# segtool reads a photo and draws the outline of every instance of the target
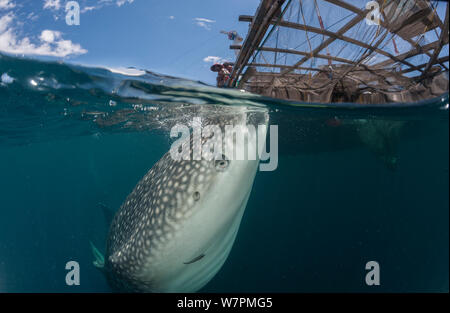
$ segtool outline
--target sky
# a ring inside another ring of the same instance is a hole
[[[248,23],[238,22],[238,16],[244,14],[253,14],[259,4],[258,0],[78,0],[80,11],[79,25],[67,25],[66,20],[66,4],[70,1],[60,0],[0,0],[0,51],[9,54],[64,61],[83,65],[121,68],[134,67],[159,73],[198,80],[214,85],[216,74],[208,70],[214,62],[226,60],[233,61],[235,53],[228,48],[232,42],[221,31],[237,30],[244,38],[248,28]]]
[[[243,38],[247,33],[249,23],[238,21],[239,15],[253,15],[261,0],[76,0],[80,8],[80,18],[79,25],[68,25],[66,19],[66,3],[75,1],[61,0],[0,0],[0,52],[69,62],[83,65],[122,68],[132,67],[149,70],[158,73],[197,80],[213,85],[216,81],[216,73],[209,71],[210,66],[216,62],[231,61],[235,60],[235,52],[229,49],[231,43],[221,31],[236,30]],[[324,23],[328,24],[327,17],[337,13],[331,11],[324,15]],[[437,11],[443,20],[445,5]],[[366,0],[356,0],[357,6],[363,7]],[[401,40],[396,40],[400,50],[402,46]],[[445,50],[448,56],[448,45]]]

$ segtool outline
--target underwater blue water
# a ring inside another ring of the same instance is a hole
[[[234,90],[221,90],[195,82],[149,73],[136,76],[113,73],[108,70],[0,56],[0,75],[6,72],[13,81],[5,80],[0,87],[0,292],[111,292],[101,272],[92,265],[91,241],[103,250],[108,228],[98,204],[117,209],[141,178],[170,148],[169,130],[176,122],[190,120],[199,108],[221,105],[243,105],[269,108],[270,123],[279,125],[279,167],[274,172],[258,172],[237,238],[229,257],[221,270],[201,291],[214,292],[449,292],[449,155],[448,94],[426,102],[387,107],[383,105],[359,108],[348,104],[336,104],[326,107],[268,99]],[[365,264],[373,259],[381,265],[381,286],[365,285]],[[81,271],[80,286],[67,286],[65,264],[71,260],[79,262]]]

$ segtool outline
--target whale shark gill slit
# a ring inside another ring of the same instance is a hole
[[[204,257],[205,255],[206,254],[202,254],[187,262],[183,262],[183,264],[187,264],[186,265],[194,263],[198,261]]]

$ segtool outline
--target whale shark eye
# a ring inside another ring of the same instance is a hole
[[[198,201],[200,198],[200,194],[197,190],[195,193],[194,191],[193,197],[194,201]]]
[[[230,161],[225,159],[225,157],[226,156],[222,155],[222,160],[216,160],[215,163],[215,167],[217,171],[224,171],[229,165]]]

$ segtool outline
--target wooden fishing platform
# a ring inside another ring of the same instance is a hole
[[[231,49],[239,51],[227,87],[235,87],[270,97],[321,103],[339,102],[379,103],[416,101],[438,96],[448,91],[448,68],[449,16],[448,3],[424,0],[379,0],[367,6],[366,1],[322,0],[262,0],[254,16],[240,15],[239,21],[249,23],[249,31],[242,45],[230,45]],[[444,5],[445,11],[444,21],[439,16]]]

